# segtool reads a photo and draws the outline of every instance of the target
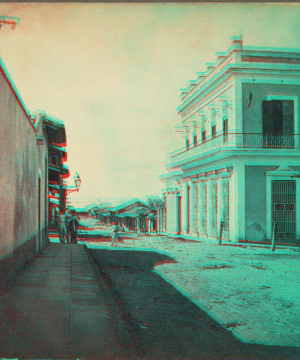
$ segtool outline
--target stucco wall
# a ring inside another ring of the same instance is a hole
[[[36,146],[38,157],[38,175],[41,179],[41,186],[40,213],[41,225],[42,235],[47,232],[48,226],[48,201],[47,203],[48,189],[47,169],[48,161],[48,145],[46,136],[43,130],[43,124],[41,123],[38,129],[37,133],[43,136],[43,145]],[[40,248],[44,246],[43,237],[41,237],[40,242]]]
[[[271,84],[267,84],[245,83],[242,86],[242,101],[243,123],[243,132],[262,133],[263,129],[263,124],[262,103],[263,99],[269,96],[296,96],[300,98],[300,85]],[[298,104],[298,109],[294,109],[294,111],[298,111],[299,115],[299,101]],[[252,94],[251,97],[251,102],[250,99],[250,94]]]
[[[0,226],[1,230],[0,241],[0,269],[2,278],[2,262],[11,261],[7,271],[14,271],[21,267],[23,263],[29,260],[34,255],[37,232],[38,217],[38,152],[36,142],[36,133],[26,116],[23,109],[4,75],[0,71],[0,111],[1,117],[0,150],[1,155],[0,160]],[[42,183],[44,180],[45,166],[41,171]],[[23,256],[19,249],[24,248],[27,256]],[[45,202],[45,195],[42,191],[42,201]],[[45,152],[45,145],[38,151]],[[16,253],[18,258],[10,261]]]
[[[267,198],[266,189],[266,173],[267,169],[270,169],[270,166],[245,166],[245,212],[246,240],[253,241],[261,241],[265,240],[266,236],[266,226],[267,228],[266,219],[266,202]]]

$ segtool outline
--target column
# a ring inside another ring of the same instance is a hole
[[[234,167],[234,177],[233,192],[234,196],[233,201],[233,209],[234,215],[233,213],[232,230],[232,235],[233,241],[237,242],[245,239],[245,165],[241,162],[237,162]]]
[[[161,231],[164,232],[164,207],[162,203],[161,210]]]
[[[176,192],[175,190],[173,197],[173,230],[174,234],[178,234],[179,228],[179,224],[178,217],[179,219],[178,206],[179,192]]]
[[[223,230],[225,233],[225,230],[228,237],[229,233],[228,235],[229,225],[229,212],[230,208],[229,203],[229,194],[228,190],[229,186],[229,181],[230,173],[227,169],[224,171],[220,172],[219,177],[219,207],[218,211],[219,215],[219,224],[221,222],[220,221],[224,221],[224,225]]]
[[[197,216],[197,179],[196,177],[191,179],[190,190],[190,232],[191,236],[198,236]]]
[[[168,233],[172,233],[172,194],[170,191],[167,196],[167,227],[167,231]]]
[[[217,227],[216,225],[217,211],[219,209],[215,208],[216,195],[217,197],[216,190],[217,190],[216,185],[217,176],[215,171],[212,171],[208,173],[207,195],[207,234],[212,237],[217,235]]]
[[[187,224],[188,226],[187,219],[187,188],[188,184],[187,182],[183,182],[182,187],[182,232],[185,236],[187,233]]]
[[[176,192],[173,191],[171,196],[171,200],[172,216],[172,233],[175,234],[176,234],[175,223],[176,219],[175,218],[175,212],[176,208],[175,210],[176,200]]]
[[[172,204],[173,197],[172,192],[170,192],[168,193],[167,202],[167,231],[168,233],[172,233],[173,231],[173,227],[172,229],[173,223],[173,202]]]
[[[164,228],[164,232],[168,231],[167,230],[167,215],[166,200],[166,196],[164,199],[163,211],[164,215],[164,222],[163,226]]]
[[[169,215],[170,217],[169,210],[169,193],[165,193],[164,203],[165,219],[165,232],[169,232]]]
[[[207,179],[205,175],[206,174],[200,174],[198,177],[198,230],[199,234],[206,235],[207,235],[207,228],[206,224],[207,220],[207,193],[206,189]]]

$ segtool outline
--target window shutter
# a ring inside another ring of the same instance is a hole
[[[273,110],[272,101],[265,101],[267,100],[263,101],[263,133],[266,134],[273,135],[274,131],[273,120]]]

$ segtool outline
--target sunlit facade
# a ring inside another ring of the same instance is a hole
[[[300,237],[299,170],[299,108],[298,101],[300,94],[300,51],[289,49],[244,47],[240,37],[233,37],[231,47],[225,53],[217,53],[216,62],[206,64],[207,68],[205,72],[197,74],[197,79],[188,82],[187,88],[181,89],[181,103],[177,110],[180,115],[183,147],[169,154],[166,166],[167,173],[159,177],[164,184],[163,195],[164,204],[158,210],[157,224],[159,232],[188,237],[214,239],[218,238],[222,221],[223,238],[236,242],[241,241],[270,241],[273,235],[278,242],[297,242]]]

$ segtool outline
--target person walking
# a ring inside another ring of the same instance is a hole
[[[60,213],[59,230],[59,235],[61,244],[66,242],[67,233],[66,235],[66,216],[65,211],[64,211]]]
[[[111,232],[111,246],[115,246],[117,247],[118,231],[118,227],[114,222],[113,225]]]
[[[72,210],[71,219],[69,223],[68,229],[68,233],[70,238],[70,243],[72,244],[77,243],[77,231],[79,223],[77,218],[76,216],[76,212]]]

